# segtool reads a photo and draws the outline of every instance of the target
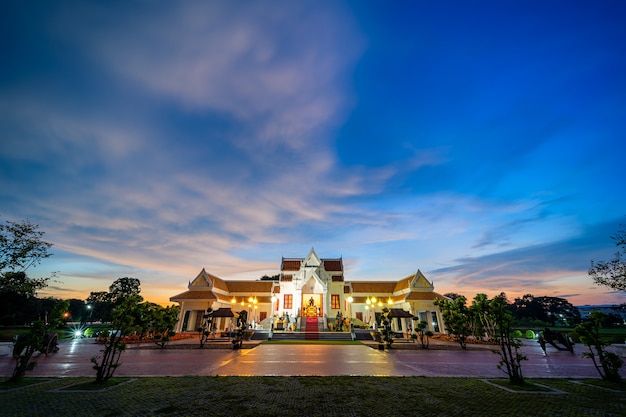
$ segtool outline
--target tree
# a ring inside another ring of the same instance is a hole
[[[179,306],[173,305],[166,307],[156,305],[152,311],[152,317],[151,330],[153,333],[153,339],[156,344],[163,349],[170,340],[171,337],[175,335],[174,328],[178,320],[178,316],[180,312]]]
[[[445,295],[443,296],[449,298],[453,300],[455,300],[460,297],[462,297],[462,295],[453,292],[449,292],[449,293],[442,294]]]
[[[16,360],[16,364],[10,381],[18,381],[24,376],[26,372],[31,370],[36,366],[36,362],[31,360],[34,353],[37,350],[43,345],[47,327],[43,321],[37,320],[31,324],[27,332],[19,336],[14,345],[14,357]]]
[[[212,308],[209,306],[203,315],[202,326],[197,329],[199,333],[200,339],[200,348],[203,348],[204,344],[208,341],[208,338],[211,334],[211,330],[213,326],[213,318],[212,316],[214,312]],[[247,319],[247,314],[246,317]],[[238,322],[239,324],[239,319]]]
[[[247,311],[242,309],[238,314],[236,321],[236,326],[235,330],[234,335],[231,342],[234,350],[242,348],[243,344],[243,340],[247,327]]]
[[[121,365],[120,360],[121,353],[127,348],[122,339],[134,330],[136,316],[135,311],[140,301],[140,297],[136,296],[132,296],[122,300],[118,306],[113,309],[112,316],[112,329],[104,339],[104,348],[102,351],[102,357],[98,356],[91,357],[91,361],[94,365],[96,372],[96,383],[102,383],[111,378],[117,368]]]
[[[546,322],[548,321],[548,317],[541,304],[536,297],[531,294],[527,294],[522,297],[515,299],[511,306],[514,317],[519,320],[524,318]]]
[[[81,323],[85,323],[89,314],[89,310],[86,306],[85,301],[78,299],[68,299],[69,304],[68,311],[73,322],[74,321],[80,321]]]
[[[114,307],[119,305],[128,298],[133,297],[137,297],[141,303],[144,299],[139,295],[140,291],[140,279],[125,277],[116,279],[110,286],[108,291],[91,292],[86,301],[87,306],[91,309],[90,315],[93,320],[99,320],[103,322],[112,320],[111,314]]]
[[[547,319],[546,321],[553,325],[557,325],[572,326],[581,322],[581,318],[579,310],[564,298],[544,296],[535,298],[538,304],[539,304]]]
[[[58,350],[57,345],[58,335],[50,330],[61,326],[63,322],[64,311],[66,313],[69,301],[58,300],[51,298],[47,300],[54,303],[50,309],[50,313],[46,321],[42,320],[35,320],[30,324],[27,332],[20,335],[15,341],[13,348],[13,355],[16,360],[16,364],[11,379],[12,381],[16,381],[22,378],[26,372],[32,370],[36,365],[36,361],[31,361],[34,352],[38,350],[45,354],[56,352]]]
[[[522,340],[512,337],[512,329],[513,317],[505,294],[501,293],[490,301],[489,306],[489,312],[496,326],[497,333],[496,337],[500,350],[494,350],[494,352],[500,355],[500,360],[497,368],[503,370],[508,376],[511,383],[516,384],[523,384],[524,382],[520,363],[524,360],[528,360],[527,357],[519,353],[519,349],[522,345]]]
[[[589,348],[589,352],[583,353],[583,356],[592,359],[594,365],[598,371],[602,379],[614,382],[618,382],[622,379],[619,373],[619,369],[625,364],[616,353],[604,351],[604,347],[609,345],[602,340],[599,331],[603,322],[606,318],[605,314],[598,311],[592,311],[589,320],[578,325],[574,330],[574,334],[579,337],[582,343]],[[600,364],[597,363],[596,358],[599,359]]]
[[[118,305],[127,298],[132,297],[138,296],[142,302],[143,297],[139,296],[140,291],[140,280],[136,278],[123,277],[125,278],[119,278],[113,282],[113,283],[109,288],[110,300],[114,305]]]
[[[280,274],[276,274],[277,275],[267,276],[269,275],[264,275],[259,279],[262,281],[279,281],[280,277]]]
[[[544,296],[540,297],[535,297],[529,293],[520,298],[516,298],[512,306],[514,317],[518,320],[528,319],[531,320],[539,320],[545,323],[548,323],[553,326],[558,325],[574,325],[580,322],[580,314],[577,308],[575,307],[564,298]]]
[[[36,319],[35,302],[36,291],[45,287],[51,277],[45,278],[31,278],[27,276],[26,272],[31,266],[35,266],[51,255],[47,250],[53,245],[42,240],[44,233],[38,230],[38,226],[26,221],[20,223],[8,221],[4,224],[0,224],[0,323],[5,324],[22,324]]]
[[[113,307],[113,303],[111,302],[111,298],[109,293],[105,291],[101,291],[97,292],[91,292],[89,296],[85,302],[90,310],[89,317],[89,321],[102,321],[100,322],[110,321],[111,317],[111,311]]]
[[[53,245],[42,240],[44,233],[38,230],[39,226],[33,224],[28,221],[22,221],[21,223],[6,221],[6,224],[0,224],[0,272],[7,270],[14,272],[24,272],[32,266],[39,264],[42,260],[52,255],[47,250]]]
[[[13,272],[13,270],[0,274],[0,292],[5,293],[12,293],[20,296],[33,297],[36,295],[36,291],[46,287],[49,278],[29,278],[24,271]]]
[[[607,262],[601,261],[596,263],[592,260],[588,273],[592,278],[594,282],[598,285],[606,286],[617,291],[626,291],[626,262],[623,260],[626,255],[626,229],[622,229],[615,235],[611,238],[616,241],[616,245],[618,248],[614,258]]]
[[[428,329],[428,323],[425,321],[418,321],[420,319],[414,318],[414,321],[417,321],[415,327],[416,333],[410,336],[414,339],[420,338],[420,345],[422,349],[429,349],[429,339],[433,336],[433,332]]]
[[[490,301],[487,295],[483,293],[480,293],[475,296],[470,307],[470,310],[472,314],[474,329],[474,335],[482,338],[484,336],[491,340],[496,337],[496,323],[493,315],[491,314]]]
[[[471,334],[471,330],[473,327],[471,314],[466,304],[467,299],[462,295],[451,301],[447,299],[437,299],[433,303],[441,309],[446,327],[449,332],[455,335],[462,349],[466,349],[467,346],[466,341],[467,337]]]
[[[381,341],[384,342],[388,349],[392,348],[394,334],[392,330],[390,313],[392,312],[388,307],[384,307],[380,316],[381,320],[380,323]]]

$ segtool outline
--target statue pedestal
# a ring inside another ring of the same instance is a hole
[[[317,307],[313,305],[310,305],[305,308],[304,315],[306,317],[317,317],[318,315],[318,309]]]

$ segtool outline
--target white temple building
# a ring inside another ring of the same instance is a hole
[[[446,298],[435,292],[433,284],[419,271],[397,281],[347,281],[344,276],[343,258],[319,258],[313,247],[305,258],[282,258],[279,279],[250,281],[222,279],[203,270],[189,283],[187,291],[171,297],[170,301],[178,303],[181,309],[180,318],[176,328],[176,332],[195,332],[202,324],[203,316],[208,308],[227,312],[215,321],[216,332],[226,330],[233,325],[230,313],[236,315],[244,309],[248,314],[248,320],[254,328],[304,331],[301,318],[318,317],[321,329],[331,328],[338,314],[354,323],[364,326],[374,326],[374,318],[385,307],[392,309],[394,331],[407,332],[414,324],[412,316],[428,323],[428,329],[435,333],[445,332],[440,311],[434,304],[434,300]]]

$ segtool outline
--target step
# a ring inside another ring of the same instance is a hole
[[[288,332],[284,333],[280,332],[274,332],[272,338],[274,340],[329,340],[352,341],[352,335],[347,332]]]

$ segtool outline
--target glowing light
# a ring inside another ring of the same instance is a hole
[[[69,336],[73,339],[80,339],[84,337],[87,337],[87,329],[85,326],[79,325],[73,325],[75,326],[71,326],[69,332]]]

